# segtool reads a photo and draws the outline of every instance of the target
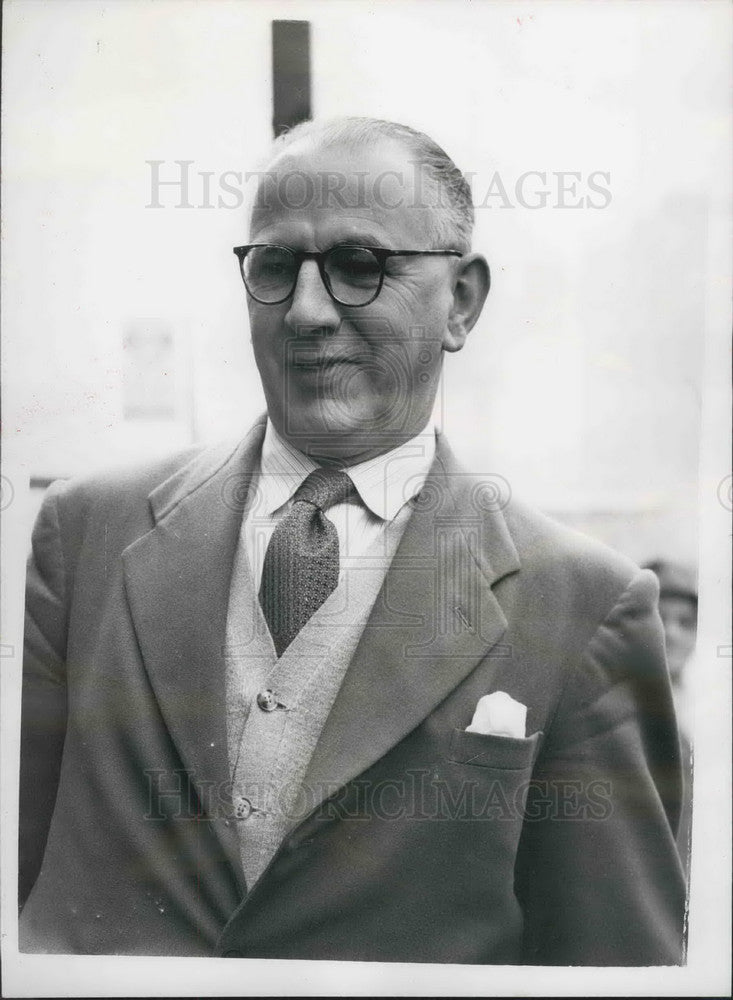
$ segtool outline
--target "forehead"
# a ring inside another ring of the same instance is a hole
[[[339,239],[360,238],[403,249],[427,248],[435,224],[419,166],[409,152],[396,142],[386,139],[364,146],[324,145],[313,139],[304,139],[283,150],[261,176],[252,213],[250,233],[252,239],[288,239],[321,243]]]

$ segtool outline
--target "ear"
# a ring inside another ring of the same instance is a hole
[[[490,289],[490,272],[488,263],[484,257],[476,252],[464,256],[458,261],[453,292],[453,301],[442,345],[443,351],[454,352],[462,349],[469,333],[478,319]]]

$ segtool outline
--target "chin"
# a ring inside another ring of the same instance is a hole
[[[392,448],[404,435],[390,426],[381,410],[376,412],[366,407],[355,407],[348,418],[342,413],[329,413],[321,406],[311,408],[305,412],[290,410],[281,433],[297,449],[317,459],[333,459],[337,461],[345,461],[352,459],[357,462]]]
[[[379,431],[385,426],[386,418],[383,405],[374,400],[351,400],[347,402],[331,397],[309,399],[305,405],[290,405],[287,416],[287,422],[294,431],[313,433],[320,436],[329,435],[340,437],[356,434],[367,433],[371,430]]]

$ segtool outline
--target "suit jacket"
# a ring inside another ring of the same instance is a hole
[[[229,586],[247,484],[258,459],[265,424],[261,421],[235,450],[195,452],[131,472],[51,487],[37,520],[28,574],[26,659],[23,690],[20,833],[21,950],[90,953],[201,955],[472,963],[626,965],[676,964],[683,960],[684,879],[674,841],[680,798],[679,752],[653,574],[495,491],[459,466],[443,439],[306,773],[307,807],[252,890],[244,883],[229,802],[223,651]],[[465,733],[479,697],[501,689],[528,707],[526,738]]]

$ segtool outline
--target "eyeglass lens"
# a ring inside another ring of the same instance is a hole
[[[381,266],[375,255],[366,248],[346,247],[333,247],[326,255],[324,261],[324,270],[334,296],[346,305],[360,305],[370,300],[378,289],[381,278]],[[274,246],[264,246],[251,249],[244,258],[244,276],[246,284],[252,296],[264,303],[275,303],[285,300],[293,291],[298,276],[298,261],[296,255],[287,248]]]

